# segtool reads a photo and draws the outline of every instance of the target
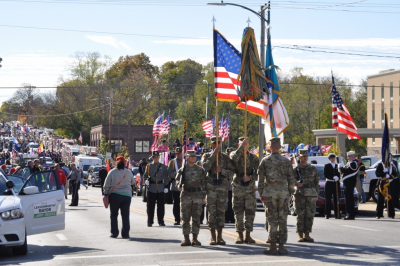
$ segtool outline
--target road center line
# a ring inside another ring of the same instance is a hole
[[[67,239],[67,237],[63,234],[56,234],[57,238],[62,241],[68,240]]]
[[[346,227],[358,229],[370,231],[373,231],[378,232],[382,230],[380,230],[372,229],[360,227],[347,225],[342,225],[340,226]]]

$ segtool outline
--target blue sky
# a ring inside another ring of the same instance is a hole
[[[97,52],[117,60],[119,56],[132,55],[143,52],[149,56],[153,64],[160,65],[171,60],[175,61],[190,58],[204,64],[212,61],[212,16],[216,18],[216,28],[240,50],[240,39],[249,17],[257,35],[258,43],[260,38],[260,20],[253,14],[246,10],[231,6],[207,6],[206,3],[220,1],[202,0],[185,1],[181,0],[155,0],[149,1],[117,0],[113,1],[101,0],[0,0],[0,8],[2,16],[0,22],[0,56],[3,60],[0,70],[0,87],[16,87],[26,82],[39,87],[57,86],[59,76],[68,77],[68,67],[75,52]],[[271,32],[273,45],[302,45],[318,47],[325,51],[333,51],[328,49],[338,49],[382,54],[383,53],[400,55],[400,37],[398,31],[399,25],[400,1],[392,0],[370,1],[350,0],[308,0],[304,1],[271,1]],[[306,74],[317,76],[327,76],[333,68],[335,73],[355,84],[359,84],[360,79],[384,69],[399,69],[399,59],[308,52],[274,47],[273,54],[275,63],[286,73],[294,67],[303,67]],[[243,1],[233,0],[228,2],[244,5],[254,10],[259,10],[264,1]],[[9,27],[14,26],[92,31],[94,32],[72,32]],[[1,90],[0,103],[10,98],[14,90]],[[138,36],[125,34],[139,34],[156,35],[152,37]],[[350,2],[361,2],[343,6],[332,6]],[[185,38],[160,37],[158,36],[176,36]],[[316,7],[331,6],[324,8]]]

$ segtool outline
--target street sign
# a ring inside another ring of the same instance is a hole
[[[111,159],[112,153],[110,152],[106,152],[106,159]]]

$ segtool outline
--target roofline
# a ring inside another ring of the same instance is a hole
[[[367,76],[367,79],[374,78],[382,77],[385,76],[395,74],[399,74],[400,72],[400,68],[399,70],[395,70],[382,73],[375,74]]]

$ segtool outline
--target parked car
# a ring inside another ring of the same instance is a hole
[[[28,250],[27,241],[27,235],[31,235],[44,233],[61,230],[65,230],[65,203],[64,194],[58,180],[56,172],[54,170],[38,172],[30,175],[26,179],[19,175],[5,175],[0,172],[0,246],[11,247],[14,255],[26,255]]]
[[[316,203],[316,210],[320,215],[324,215],[325,205],[326,200],[325,199],[325,184],[326,180],[323,172],[324,168],[324,165],[320,165],[316,164],[317,165],[314,165],[317,169],[319,176],[320,180],[319,182],[320,190]],[[345,204],[346,202],[344,194],[344,188],[343,183],[340,183],[339,204],[340,211],[344,213],[345,211]],[[358,212],[359,200],[358,192],[355,188],[353,194],[354,200],[354,204],[355,214],[359,213]],[[290,214],[294,216],[296,215],[294,207],[293,200],[294,196],[292,195],[289,205],[289,210]],[[336,204],[334,204],[333,199],[332,197],[331,203],[333,208],[336,208]]]
[[[375,156],[362,156],[361,159],[362,163],[365,165],[366,169],[370,167],[378,161],[377,157]]]
[[[95,185],[101,185],[101,181],[99,177],[99,170],[103,168],[101,167],[103,166],[93,165],[88,168],[88,180],[87,178],[88,185],[92,185],[92,187],[95,187]]]

